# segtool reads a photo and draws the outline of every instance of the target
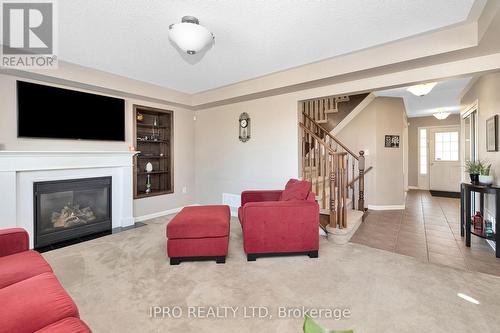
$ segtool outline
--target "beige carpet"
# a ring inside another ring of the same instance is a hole
[[[242,249],[242,239],[239,224],[233,219],[229,256],[225,265],[218,265],[213,262],[195,262],[183,263],[179,266],[170,266],[165,255],[164,227],[169,218],[150,220],[146,226],[53,251],[44,254],[62,283],[78,305],[82,317],[95,332],[302,332],[302,319],[277,319],[279,307],[309,307],[319,309],[350,309],[350,319],[337,320],[324,318],[319,320],[328,329],[353,329],[358,332],[498,332],[500,325],[500,278],[480,273],[469,272],[418,261],[412,258],[355,244],[336,246],[322,239],[319,259],[310,259],[306,256],[259,259],[255,262],[247,262]],[[197,306],[240,307],[234,318],[224,319],[194,319],[188,317],[187,308]],[[150,318],[150,306],[179,306],[184,310],[181,318]],[[243,307],[247,307],[247,316],[251,306],[262,306],[268,309],[272,318],[250,319],[244,318]],[[476,298],[481,303],[477,305],[458,297],[457,292]]]

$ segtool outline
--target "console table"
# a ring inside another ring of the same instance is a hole
[[[500,259],[500,247],[498,246],[500,213],[500,187],[490,185],[490,186],[478,184],[462,183],[461,186],[461,236],[465,238],[467,247],[470,247],[471,239],[471,235],[473,235],[496,242],[496,257]],[[484,218],[484,206],[485,194],[490,194],[495,195],[495,232],[493,236],[487,237],[483,228],[483,233],[477,233],[472,230],[472,214],[473,214],[471,201],[472,193],[479,193],[479,208],[478,210],[475,204],[474,211],[479,210]]]

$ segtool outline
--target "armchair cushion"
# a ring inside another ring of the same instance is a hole
[[[310,191],[311,185],[308,181],[303,181],[295,179],[290,179],[286,185],[285,190],[281,193],[280,201],[304,200],[306,200]]]
[[[6,256],[17,253],[29,250],[29,242],[28,233],[24,229],[20,228],[12,228],[0,230],[0,257]]]

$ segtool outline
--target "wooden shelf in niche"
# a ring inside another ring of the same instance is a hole
[[[173,154],[173,111],[154,108],[137,105],[134,105],[134,129],[136,145],[136,149],[141,152],[134,159],[134,199],[174,193]],[[149,172],[146,171],[146,165],[149,161],[153,167],[153,171]],[[151,192],[146,193],[148,178],[149,178]],[[142,117],[142,121],[138,120]]]

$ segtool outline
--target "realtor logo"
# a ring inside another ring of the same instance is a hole
[[[2,53],[1,66],[12,68],[57,68],[57,58],[55,54],[55,5],[52,0],[38,1],[2,1]]]

